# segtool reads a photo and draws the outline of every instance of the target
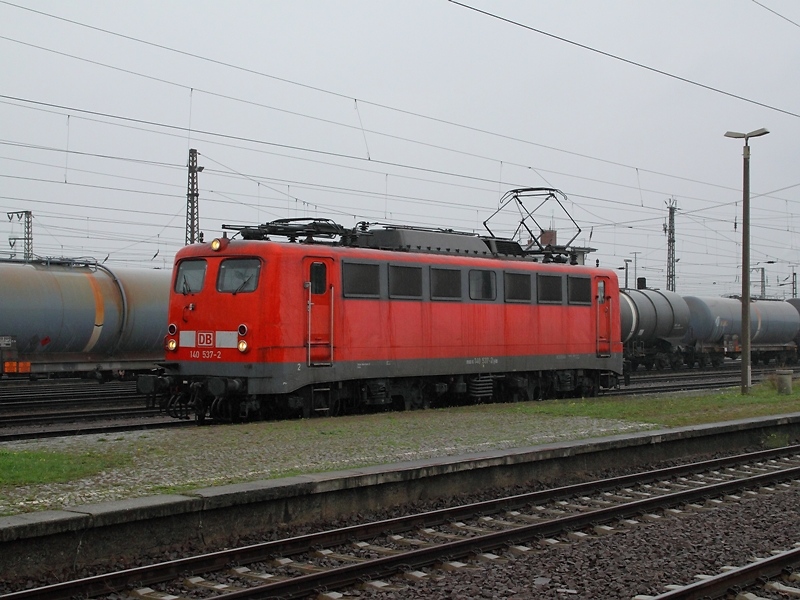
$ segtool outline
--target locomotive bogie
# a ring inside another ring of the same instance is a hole
[[[251,395],[240,389],[214,389],[212,385],[185,382],[162,406],[168,413],[177,418],[189,418],[192,412],[200,422],[210,417],[216,420],[237,421],[294,417],[333,416],[380,410],[414,410],[438,407],[493,402],[519,402],[564,397],[595,397],[602,387],[615,387],[619,384],[615,375],[582,370],[567,370],[540,373],[518,374],[477,374],[438,378],[410,377],[406,378],[342,381],[321,385],[307,385],[289,394],[273,395]]]

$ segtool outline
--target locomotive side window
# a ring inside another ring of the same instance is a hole
[[[366,264],[345,262],[342,264],[343,282],[343,292],[345,296],[366,297],[378,298],[380,293],[379,264]]]
[[[505,300],[508,302],[530,302],[532,298],[531,289],[531,277],[529,274],[511,273],[504,273],[504,278]]]
[[[418,267],[414,267],[389,265],[389,296],[403,298],[422,298],[422,268]]]
[[[492,300],[496,299],[496,275],[494,271],[482,270],[469,270],[469,290],[470,298],[474,300]]]
[[[207,267],[206,260],[184,260],[179,263],[176,277],[174,291],[183,294],[196,293],[202,290]]]
[[[257,287],[261,263],[259,259],[237,259],[224,259],[220,265],[217,281],[217,290],[220,292],[225,292],[234,294],[251,292],[255,291]]]
[[[431,298],[438,300],[456,300],[461,299],[461,270],[434,268],[430,268],[431,288]]]
[[[541,303],[561,303],[563,298],[562,291],[562,277],[559,275],[550,275],[538,274],[537,279],[538,301]]]
[[[604,304],[606,300],[605,291],[605,281],[599,280],[598,283],[598,304]]]
[[[590,305],[592,300],[591,291],[591,279],[587,277],[580,277],[568,276],[567,285],[568,283],[568,302],[571,304],[583,304]]]
[[[327,269],[325,263],[318,263],[316,262],[311,264],[310,271],[310,280],[311,293],[317,295],[326,293],[327,283]]]

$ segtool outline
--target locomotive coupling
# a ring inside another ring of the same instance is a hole
[[[138,393],[147,395],[165,392],[170,389],[171,383],[170,378],[159,375],[139,375],[137,378],[137,389]]]

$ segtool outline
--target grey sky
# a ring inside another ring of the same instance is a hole
[[[768,106],[761,106],[626,63],[442,0],[382,1],[121,2],[29,0],[0,4],[0,210],[34,212],[34,253],[44,256],[90,256],[116,264],[167,266],[184,241],[188,149],[200,151],[200,223],[207,239],[219,234],[221,223],[249,224],[290,216],[325,216],[348,226],[364,220],[475,230],[496,208],[501,194],[512,187],[552,185],[570,197],[569,212],[583,230],[576,243],[598,248],[590,259],[615,270],[635,256],[637,273],[652,286],[666,287],[666,201],[677,201],[677,291],[682,294],[713,295],[740,292],[742,143],[722,134],[768,127],[770,135],[751,141],[753,294],[760,293],[760,268],[765,267],[768,294],[784,296],[792,289],[775,285],[800,267],[798,200],[800,196],[800,5],[789,0],[557,1],[553,2],[469,0],[465,3],[547,33]],[[574,233],[557,205],[547,203],[537,215],[541,224],[558,228],[563,242]],[[22,236],[21,224],[0,218],[0,258],[11,252],[6,238]],[[510,213],[493,231],[507,235],[514,227]]]

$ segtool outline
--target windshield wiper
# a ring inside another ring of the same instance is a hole
[[[252,274],[249,274],[243,281],[236,290],[232,292],[232,295],[234,295],[241,291],[247,284],[250,280],[252,278]]]

